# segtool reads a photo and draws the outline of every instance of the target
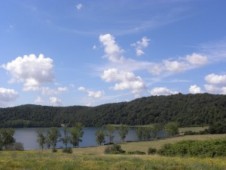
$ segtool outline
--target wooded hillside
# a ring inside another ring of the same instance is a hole
[[[61,107],[42,106],[34,105],[25,105],[8,108],[0,108],[0,127],[41,127],[60,126],[60,124],[69,122],[72,125],[77,122],[81,122],[85,126],[101,126],[105,124],[121,124],[135,125],[155,123],[165,123],[171,121],[178,122],[180,126],[207,125],[220,120],[226,120],[226,95],[197,94],[193,95],[189,94],[190,95],[176,94],[178,95],[164,96],[153,96],[140,98],[129,102],[125,102],[101,105],[94,107],[77,106]]]

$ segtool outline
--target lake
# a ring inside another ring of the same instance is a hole
[[[25,150],[29,150],[40,149],[40,148],[37,142],[37,131],[38,129],[42,129],[47,132],[48,128],[16,128],[15,131],[14,137],[16,140],[16,142],[21,142],[23,145]],[[82,142],[80,142],[79,147],[84,147],[97,146],[95,134],[98,129],[99,128],[88,127],[83,129],[84,133],[83,135]],[[136,141],[138,140],[135,129],[134,128],[130,128],[129,132],[127,135],[125,140],[128,141]],[[114,142],[117,143],[121,141],[117,131],[115,131],[114,136]],[[58,141],[57,148],[59,148],[63,147],[63,145],[60,141],[59,143]],[[107,137],[104,141],[109,142]],[[60,128],[61,134],[62,132],[62,128]]]

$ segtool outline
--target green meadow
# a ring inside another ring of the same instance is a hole
[[[226,157],[209,158],[191,157],[168,157],[156,155],[120,155],[104,154],[104,150],[106,146],[98,146],[100,147],[77,148],[73,149],[73,153],[71,154],[64,153],[59,149],[56,153],[52,153],[51,150],[47,150],[41,151],[42,150],[24,151],[0,151],[0,170],[103,170],[164,170],[210,170],[222,170],[226,169]],[[125,143],[121,144],[122,148],[127,151],[135,151],[137,150],[147,152],[149,147],[155,148],[159,148],[167,143],[175,143],[179,141],[192,139],[195,140],[204,140],[219,139],[226,138],[226,134],[222,135],[199,135],[183,136],[159,140],[143,142],[135,142]]]

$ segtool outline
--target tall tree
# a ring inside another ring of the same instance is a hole
[[[158,138],[158,134],[162,129],[163,131],[163,126],[159,123],[155,123],[152,127],[152,130],[153,138]]]
[[[114,135],[115,127],[112,125],[109,124],[105,126],[106,131],[106,135],[107,135],[109,139],[109,143],[113,143]]]
[[[70,143],[70,138],[71,140],[68,128],[68,125],[64,124],[62,124],[63,130],[63,135],[60,140],[62,141],[62,142],[65,146],[65,150],[69,149],[68,148],[68,144]]]
[[[118,129],[119,130],[119,134],[122,141],[124,142],[127,134],[128,134],[129,130],[129,127],[126,125],[120,125]]]
[[[44,149],[44,146],[46,142],[46,138],[44,134],[44,131],[39,129],[37,132],[37,141],[42,150]]]
[[[95,134],[96,136],[96,141],[98,145],[100,145],[104,143],[105,141],[105,134],[103,130],[102,129],[98,129],[100,130],[97,130]]]
[[[179,133],[179,128],[177,123],[175,122],[170,122],[166,124],[165,124],[164,128],[166,132],[169,136],[173,136]]]
[[[7,145],[8,146],[12,144],[15,143],[15,140],[13,136],[15,132],[13,129],[9,128],[10,129],[2,128],[4,129],[0,129],[0,150],[5,149],[7,149]]]
[[[56,151],[56,145],[58,141],[58,138],[61,136],[58,129],[54,127],[52,127],[52,129],[51,127],[47,133],[47,139],[50,145],[51,148],[52,146],[52,150],[53,152]]]
[[[74,147],[79,146],[79,142],[82,142],[82,138],[84,133],[83,130],[83,125],[81,123],[77,123],[74,128],[73,126],[70,131],[71,135],[71,136],[70,140],[72,144]]]

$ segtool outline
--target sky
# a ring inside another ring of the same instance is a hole
[[[95,0],[89,1],[81,0],[3,0],[0,3],[0,107],[9,107],[26,104],[32,104],[54,106],[69,106],[73,105],[94,106],[109,103],[128,101],[141,97],[148,96],[171,95],[179,93],[186,94],[206,93],[217,94],[226,94],[226,4],[226,0],[145,0],[141,1],[135,0]]]

